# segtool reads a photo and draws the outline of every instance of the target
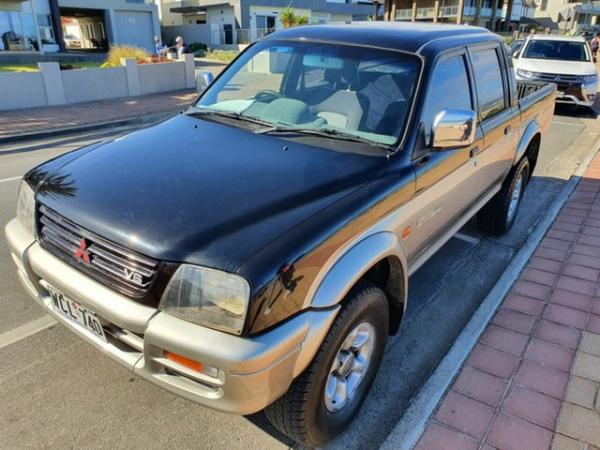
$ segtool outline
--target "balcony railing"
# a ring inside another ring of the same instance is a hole
[[[443,18],[456,17],[458,14],[458,5],[447,5],[439,7],[438,17]],[[416,19],[433,19],[435,11],[435,7],[423,7],[416,10]],[[399,21],[412,19],[412,8],[405,8],[403,9],[396,9],[395,16],[395,20]],[[473,17],[476,15],[477,8],[474,6],[464,6],[463,14],[464,16]],[[493,9],[490,7],[482,7],[480,10],[480,18],[488,18],[492,16]],[[496,9],[496,18],[500,18],[503,17],[503,9]]]
[[[412,16],[412,8],[408,8],[406,9],[396,9],[395,18],[395,20],[411,20]]]
[[[443,6],[439,8],[439,17],[454,17],[458,15],[458,5],[453,5],[451,6]]]
[[[434,16],[435,8],[433,7],[426,7],[422,8],[417,8],[416,14],[416,18],[422,19],[423,18],[433,18]]]

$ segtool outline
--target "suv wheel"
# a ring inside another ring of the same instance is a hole
[[[523,157],[517,165],[512,168],[503,184],[501,189],[479,212],[477,216],[478,225],[482,230],[495,235],[502,235],[509,231],[515,221],[520,203],[529,179],[530,164],[527,157]]]
[[[389,309],[387,300],[383,290],[366,283],[360,283],[349,294],[314,359],[308,367],[292,384],[286,394],[271,405],[265,410],[267,417],[273,426],[294,440],[312,447],[322,445],[340,433],[352,420],[364,401],[378,370],[384,351],[389,329]]]

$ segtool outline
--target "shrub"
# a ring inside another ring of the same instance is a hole
[[[146,61],[150,58],[150,54],[145,50],[141,48],[133,46],[122,45],[111,47],[104,62],[101,67],[120,67],[121,63],[120,62],[121,58],[136,58],[137,61],[142,60]]]
[[[284,28],[286,28],[294,26],[303,25],[308,23],[308,16],[299,16],[294,13],[293,9],[288,6],[279,13],[280,22]]]

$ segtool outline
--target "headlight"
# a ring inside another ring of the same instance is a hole
[[[35,195],[33,189],[23,180],[22,180],[19,188],[17,204],[17,216],[21,222],[32,235],[35,236]]]
[[[534,72],[518,69],[516,73],[518,74],[516,75],[525,78],[529,78],[527,79],[534,77],[535,73]]]
[[[583,77],[583,82],[587,84],[595,83],[597,80],[597,75],[593,74],[595,75],[588,75]]]
[[[159,308],[166,313],[190,322],[235,334],[241,334],[247,313],[250,291],[249,286],[245,279],[239,276],[217,270],[184,264],[180,266],[171,279],[159,304]]]

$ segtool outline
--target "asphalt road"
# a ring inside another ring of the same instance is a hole
[[[44,312],[26,296],[18,281],[6,247],[4,235],[0,234],[0,449],[35,448],[198,448],[257,449],[288,448],[294,444],[270,428],[262,413],[245,418],[212,411],[176,397],[133,376],[126,370],[78,339],[59,325],[44,329],[10,344],[1,344],[17,330],[45,316]],[[556,198],[565,182],[589,152],[599,136],[600,122],[593,117],[574,116],[565,110],[555,116],[551,132],[544,138],[538,167],[524,199],[515,227],[509,235],[498,239],[482,235],[471,222],[411,278],[408,312],[400,333],[389,341],[385,358],[373,389],[358,418],[346,432],[327,447],[334,449],[374,449],[384,441],[412,397],[438,363],[551,202]],[[0,146],[0,224],[2,228],[14,215],[19,176],[40,162],[105,137],[130,131],[132,128],[70,136],[66,138],[22,143],[16,147]]]

